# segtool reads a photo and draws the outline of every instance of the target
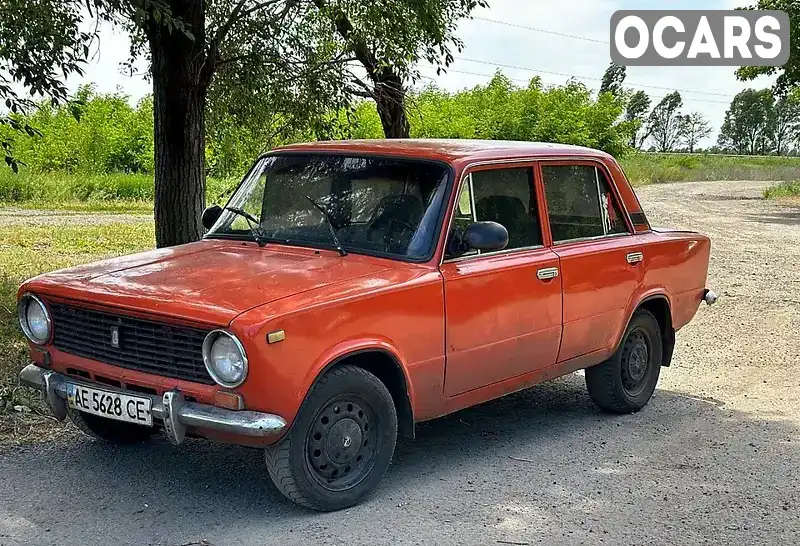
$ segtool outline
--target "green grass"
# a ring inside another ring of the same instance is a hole
[[[126,174],[95,175],[85,174],[45,173],[33,173],[23,168],[19,174],[15,174],[9,169],[0,167],[0,206],[22,206],[28,208],[64,209],[119,212],[127,211],[151,210],[154,194],[154,184],[152,175]],[[212,178],[207,179],[206,195],[209,203],[218,202],[233,191],[240,179],[233,177],[224,179]]]
[[[625,156],[620,162],[628,177],[634,185],[644,185],[652,183],[694,181],[731,180],[754,180],[775,181],[794,180],[800,178],[800,157],[764,157],[724,156],[708,154],[680,155],[638,153]]]
[[[106,212],[148,213],[152,211],[153,195],[153,178],[149,175],[128,174],[94,175],[55,173],[33,173],[24,169],[17,175],[5,168],[0,168],[0,206],[27,208]],[[739,157],[697,154],[693,155],[678,155],[638,153],[622,157],[621,163],[629,179],[635,185],[676,181],[735,180],[757,180],[780,181],[800,179],[800,157]],[[211,178],[207,180],[207,203],[219,203],[225,200],[240,181],[237,177],[223,179]]]
[[[23,406],[37,412],[43,409],[41,397],[20,386],[17,377],[20,370],[27,362],[27,345],[18,328],[16,314],[16,295],[19,284],[26,279],[44,272],[101,259],[130,253],[154,247],[154,230],[151,221],[126,224],[112,223],[101,225],[16,225],[0,227],[0,348],[0,414],[11,415],[9,419],[0,418],[0,436],[9,435],[16,413],[13,408]]]
[[[764,190],[763,194],[766,199],[780,199],[785,198],[800,197],[800,180],[796,180],[792,181],[787,181],[771,186]]]

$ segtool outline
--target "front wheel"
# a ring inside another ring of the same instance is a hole
[[[265,456],[268,472],[279,491],[295,503],[319,511],[334,511],[354,505],[375,488],[390,465],[397,439],[397,416],[391,395],[383,383],[372,374],[360,368],[347,365],[334,368],[323,375],[313,387],[302,405],[290,432],[277,444],[266,448]]]
[[[585,380],[589,394],[594,403],[604,410],[616,413],[632,413],[640,410],[648,403],[654,392],[659,377],[663,353],[660,327],[655,317],[648,310],[640,309],[633,316],[616,353],[606,362],[585,371]]]

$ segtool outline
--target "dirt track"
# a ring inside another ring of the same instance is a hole
[[[665,370],[652,404],[637,415],[614,417],[601,414],[590,403],[580,376],[576,375],[418,427],[418,440],[400,442],[395,462],[378,491],[365,504],[337,514],[317,515],[291,506],[271,487],[259,451],[193,442],[176,449],[161,441],[147,447],[111,448],[81,438],[59,445],[40,445],[0,452],[0,544],[254,544],[612,544],[800,544],[800,210],[759,199],[764,182],[662,184],[638,191],[653,224],[698,229],[714,238],[710,284],[722,297],[717,307],[702,308],[694,322],[679,333],[673,366]]]

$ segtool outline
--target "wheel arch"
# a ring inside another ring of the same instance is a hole
[[[384,384],[391,395],[397,412],[399,434],[404,437],[413,438],[415,428],[410,384],[405,367],[396,352],[382,345],[368,345],[349,349],[327,359],[325,364],[319,368],[307,390],[306,395],[315,382],[327,372],[335,367],[343,365],[351,365],[365,370],[373,374]]]
[[[650,294],[642,298],[630,313],[623,329],[616,344],[615,351],[618,349],[623,340],[624,333],[627,329],[636,312],[640,309],[645,309],[655,316],[661,330],[663,351],[662,360],[662,366],[666,367],[670,366],[675,345],[675,331],[672,318],[672,307],[668,296],[664,293],[658,293]]]

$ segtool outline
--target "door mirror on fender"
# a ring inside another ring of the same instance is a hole
[[[203,227],[208,230],[215,224],[222,214],[223,210],[219,205],[214,204],[203,211],[201,219]]]
[[[471,250],[488,251],[497,251],[505,249],[509,242],[509,235],[507,229],[502,225],[496,222],[488,221],[482,221],[473,223],[467,227],[462,236],[462,240]]]

